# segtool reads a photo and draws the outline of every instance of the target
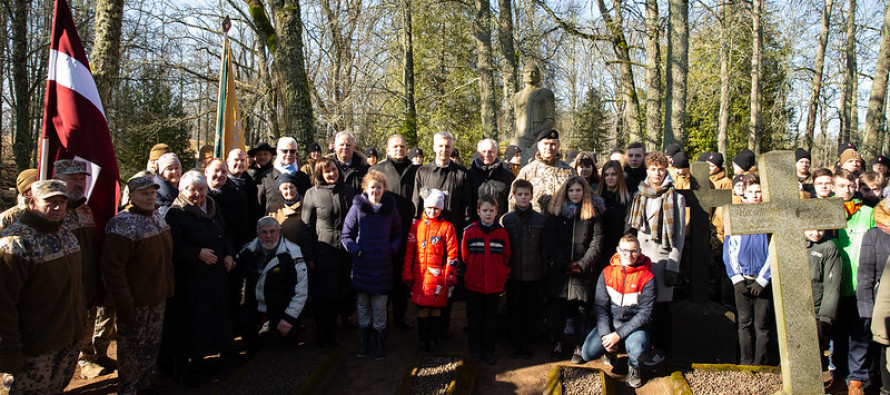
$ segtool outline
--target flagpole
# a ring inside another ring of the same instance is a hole
[[[214,156],[218,158],[223,158],[225,147],[224,135],[225,127],[226,84],[227,84],[226,72],[227,72],[226,62],[228,58],[228,32],[231,27],[231,22],[229,16],[226,16],[222,24],[223,34],[223,50],[221,55],[218,100],[217,123],[214,148]]]

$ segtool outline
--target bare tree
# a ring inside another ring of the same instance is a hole
[[[11,60],[14,116],[15,122],[15,131],[13,141],[13,149],[17,170],[21,171],[30,167],[31,159],[31,151],[33,142],[30,118],[32,89],[28,71],[29,50],[28,23],[30,4],[30,0],[14,0],[12,15],[10,22],[11,26],[12,54]]]
[[[674,142],[684,143],[686,132],[685,128],[688,66],[689,32],[688,11],[689,11],[688,0],[669,0],[669,8],[668,51],[667,56],[669,65],[666,69],[666,90],[665,95],[667,99],[665,107],[665,116],[670,116],[670,122],[664,121],[663,145],[666,146]]]
[[[727,156],[727,132],[729,127],[731,100],[731,50],[733,18],[735,7],[733,0],[724,0],[721,6],[720,29],[720,96],[717,143],[718,150],[722,155]]]
[[[833,4],[833,0],[825,0],[821,18],[821,28],[815,61],[814,60],[813,78],[811,83],[810,98],[807,110],[807,120],[804,132],[804,145],[808,151],[812,151],[817,111],[822,84],[824,68],[825,55],[830,29],[830,20]]]
[[[518,89],[518,61],[514,44],[514,32],[513,19],[512,0],[498,0],[498,33],[499,47],[502,58],[501,72],[503,80],[504,118],[504,124],[502,129],[504,136],[512,136],[515,119],[513,104],[513,99]]]
[[[645,26],[646,78],[647,85],[646,100],[646,150],[654,150],[656,143],[656,139],[662,126],[661,121],[661,60],[659,38],[660,34],[658,6],[658,0],[646,0]]]
[[[629,46],[625,37],[623,29],[622,0],[614,0],[614,18],[603,0],[597,0],[597,4],[610,34],[610,38],[620,69],[620,75],[619,82],[625,104],[626,131],[632,141],[646,141],[646,136],[642,135],[639,110],[639,101],[636,91],[631,60],[629,50]]]
[[[402,31],[403,77],[404,93],[404,121],[402,130],[409,146],[417,146],[417,114],[415,98],[414,58],[413,41],[412,0],[402,0],[401,4],[402,8],[402,22],[403,24]]]
[[[885,100],[887,93],[888,73],[890,73],[890,2],[888,2],[884,14],[880,43],[877,62],[875,68],[873,81],[866,116],[866,120],[862,148],[871,154],[877,154],[881,147],[878,138],[881,130],[885,121],[883,117],[885,104]]]
[[[762,12],[762,0],[752,0],[752,8],[751,12],[752,22],[752,45],[751,68],[751,103],[748,148],[760,155],[760,140],[762,113],[762,59],[763,53],[762,49],[763,41],[762,37],[763,31],[761,22]]]
[[[120,59],[121,33],[123,17],[124,0],[98,0],[96,4],[96,16],[95,27],[96,35],[91,54],[91,66],[94,78],[100,97],[105,102],[110,102],[112,93],[117,85],[120,66]]]
[[[854,81],[857,77],[857,71],[855,25],[855,15],[857,7],[856,0],[849,0],[849,8],[847,12],[846,29],[846,43],[844,53],[845,66],[844,71],[843,89],[841,93],[841,107],[840,111],[841,127],[838,136],[838,144],[849,141],[853,138],[853,133],[857,131],[854,127],[855,121],[853,117],[856,100],[856,94]]]
[[[491,36],[491,5],[489,0],[475,0],[474,36],[476,40],[477,64],[477,70],[479,77],[478,84],[481,104],[480,109],[481,115],[483,136],[496,139],[498,134],[493,67]]]

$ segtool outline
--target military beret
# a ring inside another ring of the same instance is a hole
[[[168,145],[163,143],[160,143],[155,145],[151,148],[149,156],[149,160],[155,161],[161,157],[164,154],[172,152],[172,148]]]
[[[559,134],[557,130],[553,129],[546,129],[538,134],[537,139],[537,141],[540,141],[544,139],[559,139]]]

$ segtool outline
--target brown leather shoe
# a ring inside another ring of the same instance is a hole
[[[854,380],[850,380],[850,382],[848,386],[848,395],[863,395],[864,393],[862,388],[863,384],[862,382]]]

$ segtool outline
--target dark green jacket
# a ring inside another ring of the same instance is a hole
[[[841,256],[835,244],[830,240],[823,239],[819,242],[808,241],[808,253],[812,284],[812,288],[815,311],[819,321],[830,324],[836,319],[838,312],[838,306],[841,294],[841,289],[843,274],[843,264]]]

